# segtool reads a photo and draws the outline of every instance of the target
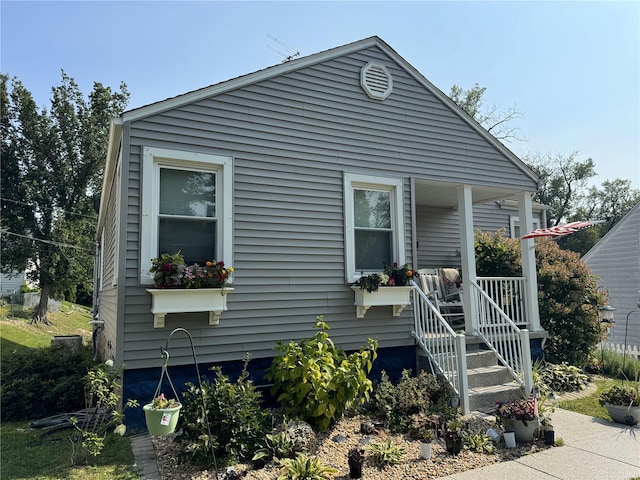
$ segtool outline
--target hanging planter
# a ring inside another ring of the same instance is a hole
[[[182,405],[178,403],[175,407],[159,408],[154,407],[154,403],[153,402],[143,406],[147,428],[150,434],[166,436],[174,432],[179,418],[179,413],[182,407]]]

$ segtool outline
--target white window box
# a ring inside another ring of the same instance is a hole
[[[227,309],[227,299],[228,293],[233,292],[234,288],[223,288],[185,289],[146,289],[152,295],[152,306],[151,311],[154,315],[154,328],[163,328],[165,325],[165,314],[170,313],[197,312],[209,312],[209,325],[218,325],[220,314]]]
[[[393,316],[399,316],[403,309],[411,303],[410,297],[413,286],[405,286],[381,287],[376,291],[370,292],[357,286],[352,286],[355,295],[355,299],[354,303],[357,307],[357,318],[363,318],[370,307],[375,306],[393,305]]]

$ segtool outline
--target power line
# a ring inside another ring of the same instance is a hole
[[[18,237],[24,238],[29,240],[36,241],[49,244],[60,247],[67,247],[85,251],[93,253],[94,250],[76,246],[74,245],[53,241],[50,240],[40,239],[25,235],[15,233],[4,230],[1,230],[0,233],[3,234],[12,235]]]
[[[0,200],[27,206],[33,208],[34,208],[34,205],[24,202],[10,199],[2,197],[0,197]],[[97,215],[95,216],[86,215],[65,210],[61,210],[62,212],[82,217],[88,218],[93,220],[97,220]],[[56,207],[52,207],[40,206],[40,208],[53,210]]]

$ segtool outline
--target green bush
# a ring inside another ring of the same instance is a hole
[[[273,383],[272,394],[276,395],[287,416],[301,419],[322,430],[327,429],[333,421],[342,417],[347,409],[359,399],[363,402],[367,400],[373,384],[367,377],[377,353],[377,340],[368,339],[368,345],[349,355],[334,345],[327,332],[329,326],[318,316],[314,328],[319,329],[314,337],[302,340],[298,343],[292,341],[287,344],[279,341],[276,349],[283,353],[274,358],[264,377]]]
[[[211,445],[215,450],[217,457],[233,462],[249,460],[252,454],[258,447],[258,440],[264,437],[268,430],[269,422],[268,412],[261,407],[262,395],[248,378],[247,362],[236,382],[232,383],[219,367],[214,367],[215,379],[212,383],[204,379],[202,384],[210,430],[212,436],[210,439],[203,412],[201,389],[188,383],[188,391],[183,394],[184,403],[178,423],[176,441],[182,443],[185,451],[185,457],[201,462],[209,458]]]
[[[426,415],[435,413],[442,414],[447,418],[453,418],[456,413],[456,409],[450,406],[454,393],[449,384],[445,381],[423,371],[416,376],[411,376],[411,370],[404,370],[397,384],[392,383],[383,370],[381,379],[374,390],[372,402],[374,412],[386,421],[388,428],[394,433],[406,433],[411,426],[412,416],[422,414]]]
[[[536,262],[538,285],[538,297],[541,325],[549,334],[545,347],[546,358],[553,363],[566,363],[582,367],[587,364],[590,352],[600,339],[600,329],[596,307],[596,284],[588,269],[577,253],[560,249],[554,240],[536,240]],[[503,238],[504,229],[493,234],[477,231],[475,235],[476,263],[478,276],[521,276],[521,261],[519,240]]]
[[[550,393],[562,393],[579,391],[585,389],[590,380],[589,376],[583,372],[583,370],[575,366],[564,364],[553,364],[542,361],[537,361],[534,365],[533,372],[534,382],[539,391],[542,395],[546,395]]]
[[[61,413],[76,411],[85,408],[84,379],[92,365],[90,348],[84,348],[80,353],[74,354],[68,349],[61,346],[37,348],[4,353],[0,367],[0,376],[2,380],[0,387],[0,402],[2,406],[2,421],[35,420]]]

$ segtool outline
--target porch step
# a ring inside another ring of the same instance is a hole
[[[475,369],[485,367],[490,367],[498,365],[497,359],[495,355],[492,351],[484,350],[478,350],[473,352],[468,352],[466,356],[467,360],[467,369]]]
[[[497,385],[508,384],[513,380],[512,376],[507,368],[499,365],[474,368],[468,368],[467,372],[468,380],[468,385],[470,389],[481,387],[485,387]]]
[[[478,387],[469,389],[469,406],[471,411],[478,411],[486,413],[494,413],[496,401],[507,401],[522,398],[522,392],[518,384],[512,382],[506,384]]]

